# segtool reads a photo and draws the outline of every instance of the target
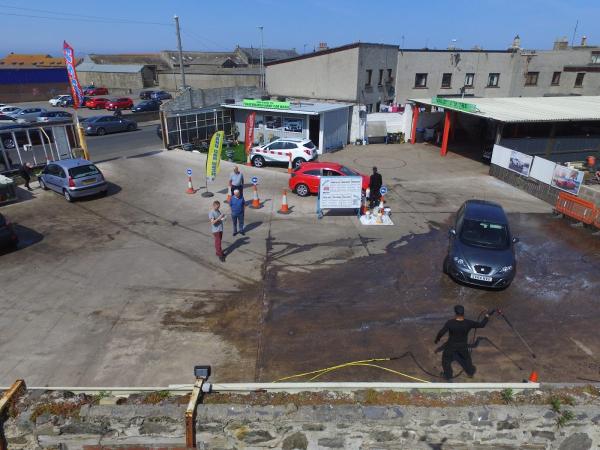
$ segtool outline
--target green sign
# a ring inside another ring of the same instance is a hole
[[[278,109],[285,110],[290,109],[290,102],[267,100],[243,99],[243,105],[247,107],[259,108],[272,109]]]
[[[446,98],[434,97],[432,99],[432,104],[436,106],[447,108],[451,108],[456,110],[473,113],[474,112],[479,112],[478,108],[473,104],[465,102],[458,101]]]

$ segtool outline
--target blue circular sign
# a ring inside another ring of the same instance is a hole
[[[380,193],[381,195],[385,195],[388,191],[387,187],[386,186],[382,186],[380,189]]]
[[[251,178],[251,182],[256,185],[258,182],[258,177],[255,176]]]
[[[192,169],[190,168],[189,167],[186,171],[186,172],[188,176],[192,176]]]

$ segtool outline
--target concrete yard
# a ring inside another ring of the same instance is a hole
[[[204,155],[179,151],[164,151],[99,163],[111,185],[109,196],[69,204],[58,195],[36,189],[31,197],[21,191],[23,201],[0,209],[16,223],[23,242],[18,250],[0,255],[0,387],[23,376],[30,386],[157,386],[191,382],[193,364],[212,364],[215,381],[265,381],[354,360],[407,355],[386,365],[415,377],[436,381],[441,369],[433,339],[458,302],[464,304],[471,319],[485,309],[500,307],[537,354],[534,360],[508,326],[497,315],[477,336],[486,337],[472,353],[478,369],[473,381],[520,381],[536,368],[542,381],[574,381],[600,378],[600,336],[597,332],[600,240],[589,232],[552,217],[551,206],[487,175],[488,166],[452,153],[442,159],[436,148],[425,145],[374,145],[348,148],[321,158],[341,162],[368,174],[377,165],[390,192],[387,198],[395,225],[388,227],[364,227],[354,215],[328,214],[320,221],[315,214],[315,197],[303,199],[288,194],[292,215],[276,214],[288,177],[283,168],[242,168],[247,182],[257,174],[263,209],[246,211],[247,236],[232,238],[230,222],[225,224],[224,245],[229,254],[225,264],[216,259],[206,213],[213,199],[186,194],[185,168],[192,167],[197,188],[205,161]],[[522,239],[517,248],[518,274],[512,286],[500,292],[463,287],[441,273],[450,217],[469,197],[499,201],[510,215],[513,232]],[[356,367],[326,375],[319,380],[402,380],[406,379],[374,368]],[[208,188],[222,201],[231,164],[223,162],[221,174]]]

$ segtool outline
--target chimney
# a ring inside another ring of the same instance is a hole
[[[587,46],[587,38],[586,36],[582,36],[581,41],[581,46],[583,47]]]
[[[518,34],[514,37],[513,42],[511,48],[516,50],[519,49],[520,49],[521,40],[519,35]]]
[[[567,38],[563,36],[563,37],[556,40],[555,41],[554,43],[553,50],[567,50],[568,48],[568,42]]]
[[[320,42],[319,44],[318,51],[320,51],[327,50],[328,48],[327,43],[325,42]]]

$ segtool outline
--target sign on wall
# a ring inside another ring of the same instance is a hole
[[[539,156],[535,156],[529,176],[535,179],[547,184],[551,184],[552,179],[556,163],[540,157]]]
[[[479,109],[473,104],[450,99],[446,98],[438,97],[432,97],[432,105],[439,106],[445,108],[451,108],[455,110],[466,112],[479,112]]]
[[[362,178],[353,176],[343,176],[325,177],[320,177],[319,198],[319,209],[358,209],[361,207],[362,185]]]
[[[508,166],[507,168],[512,171],[513,171],[525,176],[529,176],[529,174],[532,164],[533,160],[533,156],[518,152],[519,151],[512,150],[511,153]]]
[[[274,109],[281,109],[283,110],[290,109],[290,102],[284,101],[263,100],[251,99],[243,99],[243,105],[247,107],[257,108]]]
[[[584,172],[574,169],[557,164],[556,163],[551,181],[551,185],[569,193],[577,196],[582,183],[583,182]]]

